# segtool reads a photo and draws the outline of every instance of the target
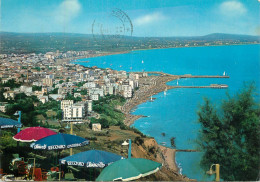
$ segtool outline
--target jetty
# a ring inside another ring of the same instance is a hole
[[[170,86],[166,87],[169,89],[180,88],[206,88],[221,89],[227,89],[228,87],[228,85],[224,84],[212,84],[208,86]]]
[[[161,72],[132,72],[136,74],[140,74],[139,83],[139,89],[135,91],[133,97],[128,99],[127,100],[125,104],[121,107],[120,106],[120,110],[124,113],[125,117],[124,123],[128,126],[129,126],[134,123],[134,121],[145,116],[139,115],[132,115],[131,113],[132,109],[137,107],[140,104],[144,102],[151,101],[151,99],[150,99],[153,95],[157,94],[166,90],[182,88],[203,88],[220,89],[224,89],[228,88],[228,85],[224,84],[212,84],[204,86],[183,86],[178,84],[176,85],[167,85],[168,82],[175,80],[183,79],[188,78],[229,78],[229,76],[217,75],[193,75],[189,74],[181,75],[174,75],[166,73]],[[145,73],[146,76],[144,76],[144,73]]]
[[[153,71],[148,71],[150,72],[145,72],[145,73],[152,75],[151,74],[162,76],[171,76],[178,77],[178,79],[185,78],[230,78],[230,76],[226,75],[195,75],[189,74],[179,75],[175,75],[161,72]],[[134,73],[139,74],[143,74],[144,72],[133,72]]]

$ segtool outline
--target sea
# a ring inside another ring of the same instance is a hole
[[[166,93],[162,92],[153,96],[156,99],[152,102],[147,102],[140,105],[132,111],[133,114],[149,116],[147,117],[138,119],[132,126],[138,129],[145,134],[155,138],[158,143],[166,146],[171,147],[170,138],[175,137],[176,149],[198,149],[197,141],[200,124],[197,122],[198,118],[197,113],[205,98],[208,98],[219,109],[224,98],[227,98],[227,93],[233,95],[242,90],[244,85],[248,83],[254,82],[256,89],[254,92],[256,101],[260,104],[260,45],[232,45],[230,46],[189,47],[134,51],[124,54],[113,55],[84,59],[80,59],[88,62],[74,62],[89,67],[95,66],[103,68],[111,68],[116,70],[135,71],[159,71],[176,75],[190,74],[195,75],[227,75],[231,78],[188,78],[171,81],[168,85],[206,86],[212,84],[227,84],[229,89],[195,88],[183,88],[168,90]],[[201,168],[199,164],[203,153],[201,152],[176,152],[176,163],[181,171],[178,171],[187,177],[201,181],[213,181],[215,177],[206,175],[206,171]]]

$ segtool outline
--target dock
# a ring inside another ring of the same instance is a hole
[[[195,75],[189,74],[179,75],[175,75],[161,72],[153,71],[148,71],[150,72],[146,72],[144,73],[151,74],[155,74],[163,76],[172,76],[180,78],[178,79],[183,78],[230,78],[230,76],[226,75]],[[132,72],[138,74],[142,74],[145,72]]]
[[[221,89],[227,89],[228,87],[228,85],[222,84],[212,84],[208,86],[168,86],[167,89],[182,88],[206,88]]]

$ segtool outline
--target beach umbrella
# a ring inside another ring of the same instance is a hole
[[[125,159],[117,161],[106,167],[101,173],[96,180],[97,181],[113,181],[118,180],[127,181],[139,179],[139,178],[147,176],[156,172],[161,168],[162,164],[147,159],[139,158],[127,158],[129,159]]]
[[[102,168],[112,163],[121,159],[125,159],[123,157],[113,153],[99,150],[91,150],[83,152],[82,152],[60,159],[60,163],[69,165],[85,167],[93,167]]]
[[[33,142],[39,140],[48,136],[57,134],[57,133],[47,128],[39,127],[30,127],[21,131],[14,136],[13,139],[17,141],[26,142]]]
[[[11,119],[0,117],[0,129],[7,128],[14,128],[23,126],[21,124],[21,123],[18,122],[18,121]]]
[[[53,135],[51,135],[41,139],[31,144],[31,148],[35,149],[50,150],[56,150],[72,148],[77,147],[83,146],[89,144],[89,141],[81,137],[73,135],[61,133]]]

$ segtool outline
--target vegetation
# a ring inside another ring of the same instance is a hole
[[[95,39],[92,35],[85,34],[55,33],[18,33],[0,32],[1,42],[0,52],[3,54],[8,53],[45,53],[50,51],[54,52],[58,50],[62,52],[71,51],[78,51],[87,50],[92,52],[99,51],[109,52],[130,51],[140,49],[161,48],[178,47],[186,45],[184,44],[189,44],[189,46],[203,46],[206,42],[210,45],[215,45],[220,41],[224,44],[235,44],[259,42],[259,37],[257,36],[238,35],[220,34],[213,34],[204,36],[186,37],[142,37],[122,36],[120,40],[117,38],[111,38],[107,39],[102,36],[95,35]]]
[[[91,119],[91,123],[100,123],[102,126],[102,128],[106,128],[113,125],[119,125],[122,123],[123,123],[124,118],[124,114],[116,108],[116,106],[125,104],[124,103],[126,99],[121,96],[115,95],[109,95],[101,98],[97,101],[94,101],[93,104],[93,111],[94,111],[100,114],[100,118],[98,119],[93,118]]]
[[[171,146],[175,148],[176,148],[175,139],[175,137],[171,137],[170,142],[171,142]]]
[[[227,100],[223,101],[221,106],[221,110],[217,110],[216,106],[212,105],[208,99],[205,99],[205,103],[201,107],[198,113],[198,120],[201,125],[199,144],[204,153],[201,163],[201,166],[207,171],[211,164],[220,164],[221,168],[221,178],[227,181],[255,181],[259,176],[259,150],[260,146],[259,139],[260,134],[259,121],[260,108],[254,100],[253,96],[254,86],[248,84],[241,92],[232,97],[227,94]]]
[[[16,82],[14,79],[11,79],[9,80],[5,83],[0,83],[0,87],[10,87],[11,89],[20,87],[21,85],[21,84]]]
[[[37,86],[33,85],[32,87],[32,91],[41,91],[42,90],[42,86]]]

